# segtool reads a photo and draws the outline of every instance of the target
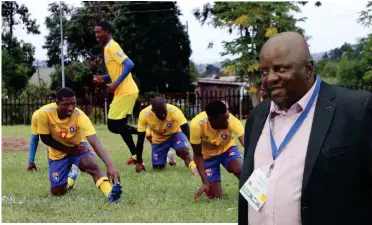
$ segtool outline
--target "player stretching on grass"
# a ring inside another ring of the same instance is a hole
[[[152,166],[156,169],[163,169],[166,164],[167,154],[171,147],[175,150],[177,155],[184,160],[186,166],[190,168],[195,175],[197,171],[195,163],[189,153],[189,142],[188,142],[190,130],[186,119],[181,110],[170,104],[166,104],[163,98],[159,97],[155,97],[152,101],[152,104],[141,111],[138,120],[138,131],[137,156],[136,171],[139,172],[144,169],[144,165],[141,163],[142,158],[143,146],[147,126],[150,126],[152,138]]]
[[[68,182],[68,174],[72,164],[76,165],[83,171],[89,173],[92,177],[97,187],[103,192],[110,202],[116,202],[120,199],[122,192],[122,188],[120,182],[120,176],[119,172],[114,166],[98,140],[95,130],[89,119],[84,112],[77,108],[75,94],[70,88],[62,88],[56,92],[57,98],[56,105],[44,108],[38,112],[38,121],[37,132],[44,144],[48,145],[49,177],[52,195],[63,195],[73,186],[74,180]],[[85,136],[92,147],[105,164],[107,169],[107,178],[100,169],[96,158],[88,148],[84,136]],[[110,179],[114,185],[111,188]]]
[[[235,133],[238,137],[240,142],[244,147],[244,130],[243,126],[239,120],[231,114],[227,112],[226,105],[222,102],[217,100],[213,100],[206,106],[206,110],[192,119],[190,127],[191,131],[190,136],[190,142],[192,146],[194,154],[194,159],[201,177],[203,185],[195,192],[194,199],[198,199],[204,192],[207,198],[219,198],[222,193],[221,182],[220,163],[226,168],[229,173],[232,173],[239,178],[241,171],[243,160],[240,152],[234,141],[232,134]]]
[[[130,72],[134,66],[133,62],[128,57],[123,51],[117,42],[113,40],[110,33],[111,31],[111,27],[109,23],[102,21],[95,26],[95,33],[97,41],[104,47],[104,55],[105,63],[108,73],[108,74],[101,76],[94,76],[93,81],[95,83],[100,83],[111,79],[111,83],[107,85],[107,91],[115,94],[109,109],[108,116],[108,123],[107,121],[108,129],[113,133],[120,134],[124,141],[127,145],[131,153],[132,157],[128,160],[127,164],[134,164],[136,159],[135,152],[135,144],[132,135],[137,133],[136,129],[127,124],[129,116],[133,111],[134,106],[138,97],[138,88],[132,77]]]

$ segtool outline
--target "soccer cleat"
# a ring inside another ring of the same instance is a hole
[[[136,160],[131,157],[130,157],[127,162],[128,165],[135,164],[136,164]]]
[[[111,191],[108,196],[108,201],[111,203],[115,203],[119,201],[122,194],[122,187],[120,183],[115,183],[112,188]]]

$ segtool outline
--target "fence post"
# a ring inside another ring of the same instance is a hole
[[[242,112],[243,96],[243,87],[241,86],[239,90],[239,118],[241,121],[242,117]]]

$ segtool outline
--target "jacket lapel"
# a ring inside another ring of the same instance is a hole
[[[308,182],[313,169],[315,165],[316,160],[321,149],[331,124],[336,107],[336,105],[331,101],[335,98],[335,94],[333,89],[328,83],[322,82],[316,105],[312,127],[309,139],[308,147],[305,162],[302,187],[302,192],[304,191]]]
[[[244,164],[248,165],[247,169],[242,171],[242,175],[241,184],[244,184],[249,177],[253,171],[254,167],[254,156],[256,147],[268,115],[269,113],[271,101],[268,99],[266,99],[260,111],[261,112],[257,112],[257,117],[255,117],[253,122],[251,135],[249,139],[245,142],[249,144],[247,154]]]

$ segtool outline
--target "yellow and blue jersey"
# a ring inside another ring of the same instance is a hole
[[[207,158],[219,155],[227,151],[231,147],[236,145],[233,137],[233,133],[239,137],[244,135],[244,129],[242,124],[236,117],[229,113],[228,128],[223,130],[217,130],[212,128],[208,120],[208,117],[205,111],[199,114],[192,119],[190,127],[190,143],[195,145],[202,144],[202,153],[205,159]]]

